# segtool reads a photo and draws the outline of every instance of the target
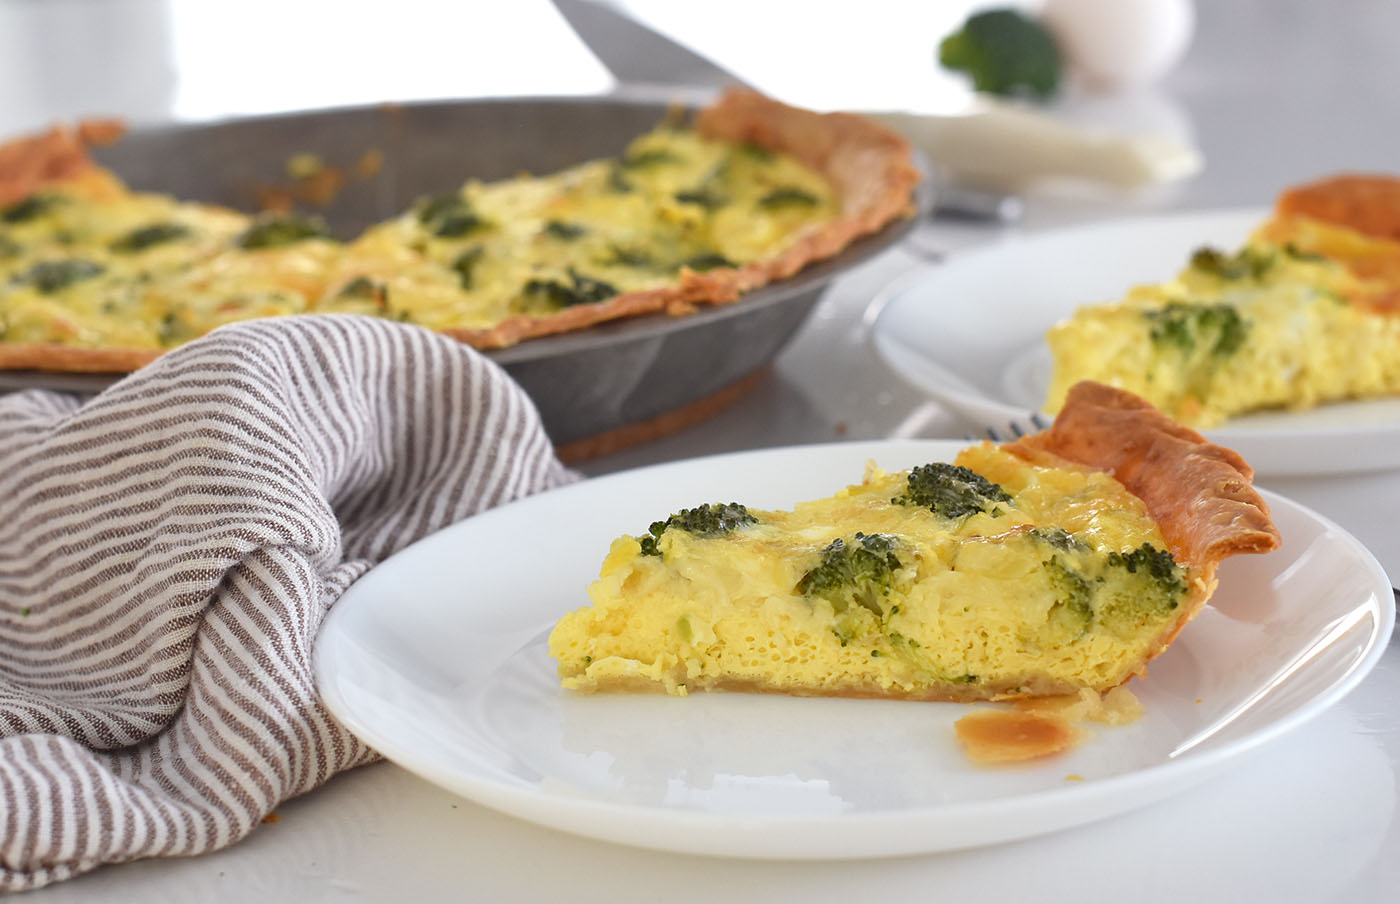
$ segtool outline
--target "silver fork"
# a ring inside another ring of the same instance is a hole
[[[1038,412],[1029,412],[1024,419],[1016,418],[1009,419],[1004,426],[989,426],[984,429],[984,436],[994,442],[1007,442],[1029,434],[1039,432],[1049,427],[1051,422],[1049,418]],[[971,441],[978,441],[981,437],[969,434],[965,438]]]

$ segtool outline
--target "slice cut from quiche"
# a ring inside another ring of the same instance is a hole
[[[1216,566],[1228,555],[1271,551],[1280,540],[1245,462],[1123,391],[1088,382],[1077,387],[1050,429],[1000,447],[984,444],[966,449],[954,463],[933,463],[895,474],[871,466],[862,483],[787,511],[756,511],[735,503],[700,505],[655,523],[645,535],[616,539],[589,594],[594,604],[564,616],[548,642],[564,686],[575,690],[662,689],[674,694],[710,689],[950,700],[996,699],[1112,688],[1139,674],[1203,607],[1216,586]]]
[[[1214,427],[1236,415],[1266,409],[1304,409],[1330,401],[1400,395],[1400,180],[1378,176],[1346,176],[1291,189],[1281,196],[1275,212],[1236,253],[1201,248],[1175,280],[1132,288],[1119,302],[1085,307],[1052,328],[1046,337],[1055,361],[1046,410],[1057,411],[1070,387],[1084,378],[1109,383],[1139,394],[1178,420],[1202,428]]]

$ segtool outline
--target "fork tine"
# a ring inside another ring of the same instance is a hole
[[[1051,422],[1049,418],[1038,412],[1028,412],[1025,418],[1017,418],[1009,419],[1004,426],[990,426],[983,429],[987,438],[994,442],[1000,443],[1012,439],[1018,439],[1032,433],[1038,432],[1047,428]]]

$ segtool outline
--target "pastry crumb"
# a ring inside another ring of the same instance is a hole
[[[1077,746],[1090,735],[1077,724],[1087,721],[1113,726],[1127,725],[1140,719],[1143,713],[1142,703],[1126,687],[1114,687],[1102,696],[1087,687],[1074,694],[1025,698],[1013,701],[1011,710],[979,709],[955,722],[955,730],[969,758],[978,763],[1007,763],[1034,759],[1064,752]],[[1066,780],[1082,782],[1083,776],[1071,775]]]
[[[1071,749],[1083,739],[1084,733],[1070,721],[1057,715],[1036,712],[979,708],[955,722],[955,731],[969,758],[974,762],[987,764],[1019,762],[1044,757]]]

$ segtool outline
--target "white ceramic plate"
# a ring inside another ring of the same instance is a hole
[[[643,847],[750,858],[859,858],[963,848],[1049,832],[1148,804],[1220,771],[1252,749],[1315,716],[1354,686],[1378,660],[1395,618],[1389,584],[1378,564],[1350,535],[1295,503],[1269,497],[1286,544],[1274,554],[1227,561],[1215,601],[1133,688],[1147,710],[1132,726],[1105,729],[1072,753],[1030,765],[994,769],[972,765],[957,748],[951,724],[969,710],[963,705],[715,693],[680,698],[643,694],[577,695],[560,689],[545,645],[548,629],[564,612],[587,604],[586,592],[612,539],[681,508],[719,499],[778,509],[858,481],[868,458],[892,469],[953,457],[961,444],[932,440],[811,446],[716,456],[601,477],[492,510],[434,534],[385,561],[352,586],[331,612],[315,645],[315,676],[327,707],[362,739],[407,769],[481,804],[565,831]]]
[[[1171,278],[1200,245],[1234,248],[1268,215],[1265,210],[1181,214],[1080,227],[1018,239],[955,256],[945,264],[912,274],[886,292],[871,335],[878,353],[904,377],[976,425],[1001,430],[1041,408],[1051,373],[1051,356],[1042,339],[1048,327],[1081,306],[1120,298],[1131,285]],[[1275,476],[1343,472],[1400,467],[1400,399],[1336,403],[1301,412],[1269,412],[1240,417],[1207,434],[1213,441],[1239,451],[1261,475]]]

